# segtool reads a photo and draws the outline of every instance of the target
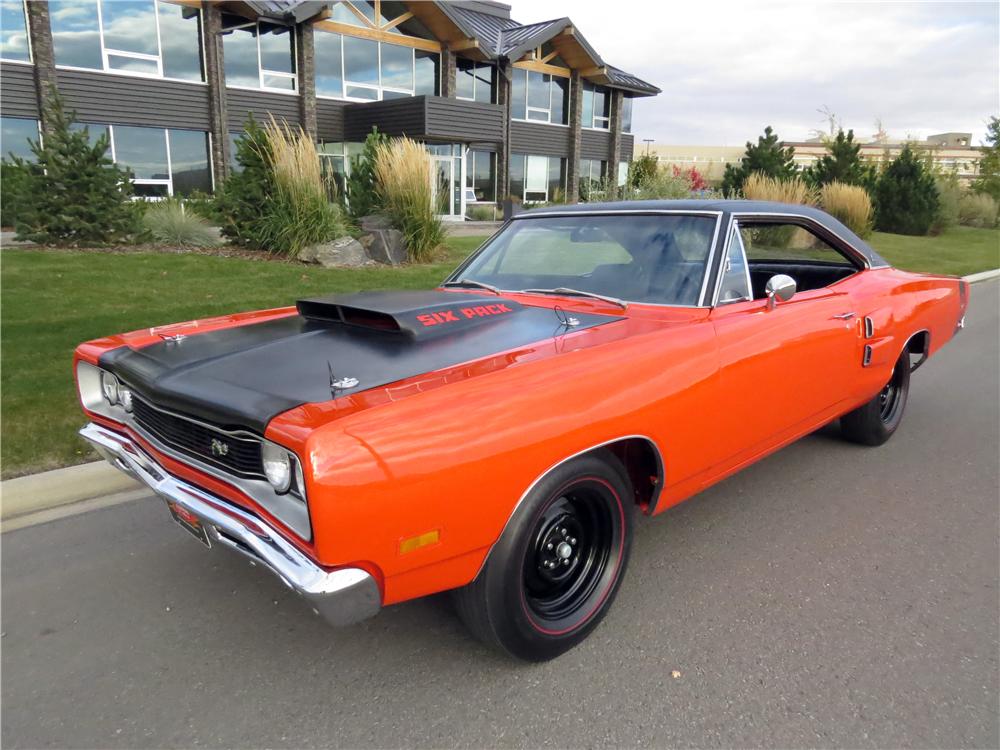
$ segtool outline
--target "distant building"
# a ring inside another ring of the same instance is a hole
[[[648,152],[655,155],[661,164],[674,165],[682,169],[696,168],[707,180],[715,182],[722,179],[727,163],[739,163],[745,151],[745,146],[707,146],[642,144],[636,146],[634,155],[638,157]],[[929,136],[925,141],[908,141],[911,145],[930,155],[935,165],[943,171],[956,173],[961,181],[970,182],[978,176],[980,161],[983,155],[981,148],[972,145],[972,133],[948,132]],[[781,145],[795,148],[794,161],[800,170],[805,169],[827,152],[822,137],[805,141],[785,141]],[[883,139],[863,142],[860,154],[865,161],[875,162],[896,158],[906,142]]]

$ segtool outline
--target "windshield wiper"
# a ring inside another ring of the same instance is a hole
[[[597,299],[619,306],[623,309],[627,309],[628,303],[623,300],[614,297],[586,291],[563,287],[548,289],[529,289],[521,290],[520,293],[544,294],[570,296],[579,296]]]
[[[449,281],[442,283],[440,287],[471,287],[485,289],[499,296],[501,294],[501,290],[497,287],[486,283],[470,279],[460,279],[462,280]]]

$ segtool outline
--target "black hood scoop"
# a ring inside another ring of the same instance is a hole
[[[138,349],[123,347],[102,354],[100,364],[116,373],[142,397],[156,406],[224,427],[247,428],[262,433],[273,416],[306,403],[322,402],[514,349],[541,345],[565,334],[620,320],[619,316],[574,312],[572,324],[548,307],[525,306],[505,297],[454,292],[410,292],[363,293],[299,300],[296,315],[190,335],[182,339],[158,342]]]
[[[296,305],[299,315],[308,320],[350,326],[404,335],[414,339],[422,339],[448,333],[454,333],[515,316],[524,309],[519,303],[501,298],[433,291],[413,291],[409,292],[369,292],[350,295],[337,295],[299,300]]]

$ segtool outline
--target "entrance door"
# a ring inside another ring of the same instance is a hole
[[[441,219],[449,221],[464,221],[464,197],[463,193],[464,177],[464,147],[459,144],[448,145],[430,144],[426,147],[431,155],[432,167],[431,178],[435,211]]]

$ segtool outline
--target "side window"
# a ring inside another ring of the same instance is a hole
[[[796,263],[852,266],[846,257],[808,229],[789,223],[755,223],[739,227],[747,258],[751,266],[758,261],[777,261],[789,263]]]
[[[732,232],[728,242],[728,251],[724,263],[718,299],[718,304],[725,304],[752,299],[749,271],[741,232],[738,224],[734,224]]]

